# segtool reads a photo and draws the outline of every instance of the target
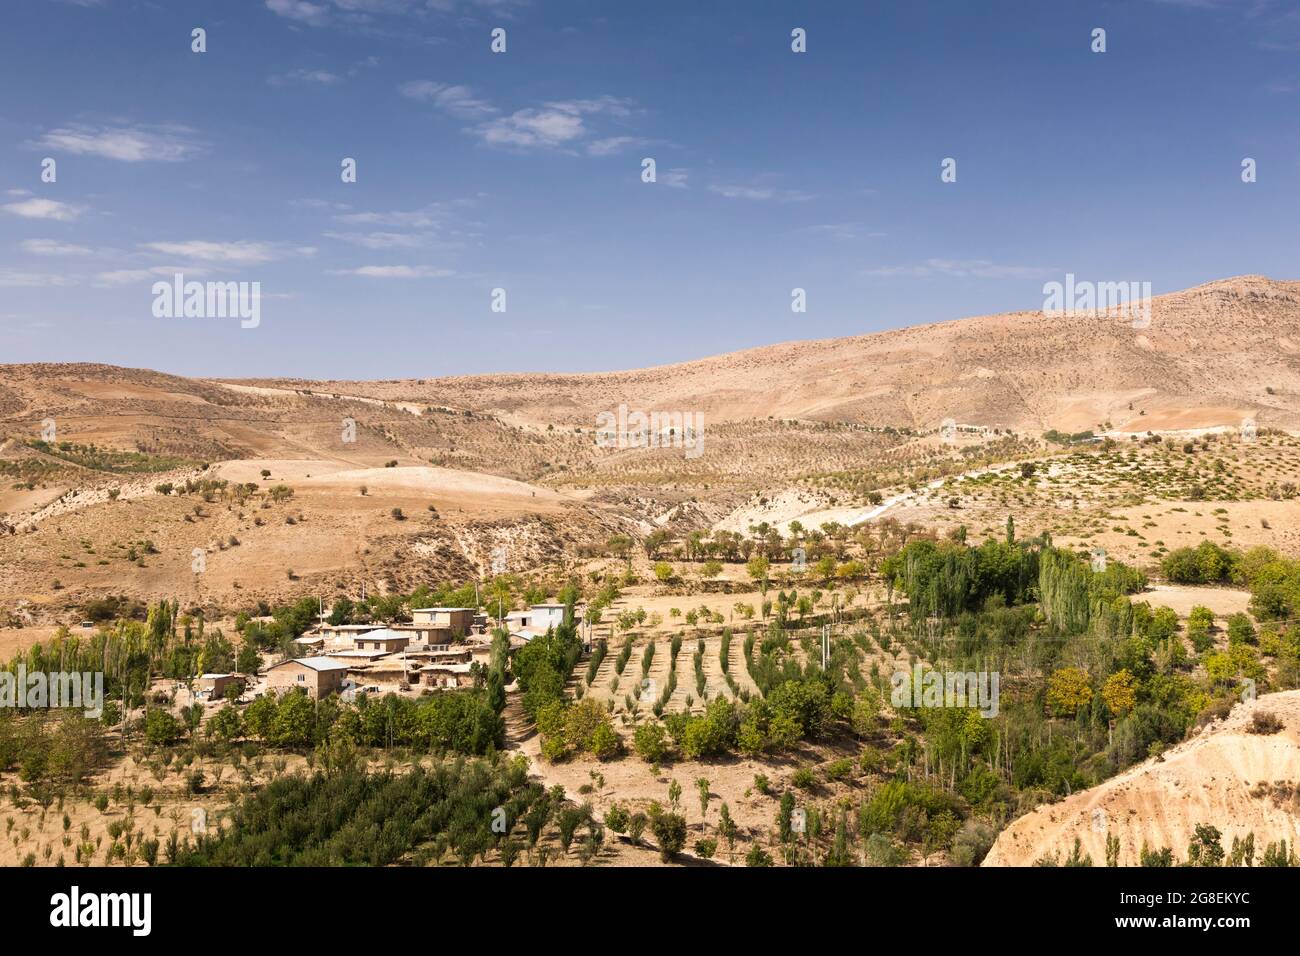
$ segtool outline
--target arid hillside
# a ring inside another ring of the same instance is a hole
[[[674,365],[634,371],[572,375],[538,373],[387,382],[265,382],[257,384],[471,408],[523,423],[590,425],[598,413],[621,405],[648,410],[702,411],[709,423],[788,418],[932,429],[949,416],[959,422],[1037,432],[1050,428],[1077,431],[1110,421],[1116,429],[1176,429],[1235,424],[1253,414],[1262,425],[1290,427],[1300,423],[1300,283],[1244,275],[1153,298],[1149,328],[1135,328],[1128,317],[1079,315],[1048,317],[1035,311],[965,319],[851,338],[786,343]]]
[[[1097,786],[1022,816],[1001,832],[983,866],[1027,866],[1053,854],[1063,861],[1072,851],[1076,837],[1096,866],[1105,863],[1107,834],[1119,839],[1119,866],[1137,866],[1143,844],[1153,851],[1169,847],[1178,861],[1184,861],[1198,823],[1219,827],[1225,847],[1253,832],[1258,855],[1266,845],[1283,839],[1292,847],[1300,833],[1296,781],[1300,774],[1300,690],[1265,695],[1237,706],[1224,719],[1211,723],[1189,739]],[[1276,717],[1282,728],[1263,733],[1255,724],[1256,714]]]
[[[0,594],[37,610],[70,607],[110,589],[145,599],[178,593],[198,602],[274,598],[302,591],[348,592],[367,582],[382,589],[566,564],[602,549],[612,534],[640,539],[656,530],[680,538],[710,528],[745,533],[750,527],[896,520],[994,533],[1013,506],[1025,532],[1048,531],[1143,562],[1189,537],[1192,518],[1207,524],[1196,532],[1229,535],[1225,508],[1207,517],[1178,503],[1216,497],[1232,501],[1240,539],[1292,549],[1295,446],[1287,430],[1300,426],[1300,283],[1247,275],[1155,299],[1149,327],[1136,329],[1128,319],[1019,313],[962,320],[846,339],[787,343],[660,368],[602,374],[537,374],[371,382],[221,381],[92,364],[0,365]],[[634,410],[705,413],[705,432],[697,449],[601,447],[593,434],[599,414],[625,405]],[[1105,432],[1107,447],[1044,441],[1046,430]],[[1261,441],[1248,447],[1228,444],[1245,418],[1256,418]],[[937,434],[945,418],[960,424],[949,441]],[[1146,506],[1167,500],[1166,522]],[[191,572],[200,554],[207,557],[203,576]]]

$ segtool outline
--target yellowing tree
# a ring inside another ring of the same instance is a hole
[[[1101,691],[1102,697],[1108,708],[1115,717],[1122,717],[1131,711],[1136,703],[1136,679],[1132,673],[1125,668],[1110,675],[1107,679]]]
[[[1047,694],[1047,703],[1052,712],[1058,716],[1073,716],[1079,708],[1091,703],[1092,692],[1086,672],[1079,668],[1065,667],[1055,671],[1049,679]]]

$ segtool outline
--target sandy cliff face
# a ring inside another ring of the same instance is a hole
[[[1202,729],[1198,735],[1092,789],[1040,808],[1016,820],[1000,835],[983,866],[1027,866],[1054,850],[1065,858],[1078,836],[1096,866],[1104,863],[1107,832],[1120,838],[1120,866],[1137,865],[1144,840],[1152,849],[1171,847],[1177,860],[1184,860],[1197,823],[1219,827],[1226,850],[1234,837],[1254,833],[1257,858],[1268,843],[1286,839],[1289,848],[1300,835],[1300,690],[1269,694],[1235,707],[1229,716]],[[1284,729],[1268,736],[1249,732],[1254,713],[1270,712],[1283,721]]]

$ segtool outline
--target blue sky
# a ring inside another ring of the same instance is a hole
[[[1243,272],[1294,279],[1300,172],[1300,7],[1267,0],[787,2],[596,2],[592,0],[26,0],[6,5],[0,40],[0,362],[95,361],[197,375],[392,378],[498,371],[581,371],[643,367],[781,341],[846,335],[1043,305],[1042,283],[1071,273],[1099,281],[1151,281],[1156,294]],[[237,320],[154,318],[152,284],[178,270],[190,279],[261,282],[261,326],[242,330]],[[340,182],[342,158],[357,159],[357,183]],[[957,183],[939,181],[944,157],[957,159]],[[1242,158],[1257,160],[1258,182],[1241,183]],[[192,28],[207,30],[207,53],[191,53]],[[792,28],[807,30],[807,53],[790,51]],[[807,290],[807,313],[790,311],[792,288]],[[658,182],[641,182],[642,158],[656,159]],[[41,182],[42,158],[57,160],[57,182]],[[507,312],[491,312],[491,289],[506,289]],[[491,53],[490,32],[506,29],[506,53]],[[1093,28],[1106,29],[1106,53],[1090,52]]]

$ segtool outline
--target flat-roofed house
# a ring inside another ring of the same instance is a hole
[[[463,637],[471,632],[475,615],[475,608],[431,607],[412,610],[412,621],[414,625],[430,625],[435,628],[444,628],[449,630],[451,637]]]
[[[544,633],[549,627],[558,627],[563,623],[564,613],[566,605],[561,603],[542,603],[530,605],[531,615],[527,627],[532,630]],[[575,620],[580,618],[580,611],[575,607]]]
[[[348,624],[334,625],[326,623],[314,629],[312,633],[323,637],[333,642],[350,641],[360,634],[375,630],[377,626],[373,624]]]
[[[242,688],[243,679],[240,675],[231,673],[204,673],[197,680],[197,691],[200,696],[205,696],[211,700],[219,700],[224,698],[227,686],[236,685]]]
[[[474,681],[472,672],[473,664],[469,663],[431,663],[418,668],[422,684],[427,687],[449,689],[472,686]]]
[[[546,633],[551,627],[559,627],[563,622],[565,605],[556,603],[536,604],[525,610],[508,612],[504,620],[509,633],[527,632],[529,638]],[[575,619],[579,619],[580,613],[575,607]]]
[[[268,690],[287,691],[294,688],[304,690],[315,700],[341,690],[348,668],[346,664],[324,657],[313,657],[287,660],[266,669]]]
[[[406,648],[411,643],[411,637],[409,633],[400,633],[391,629],[383,628],[370,631],[356,636],[355,641],[355,649],[363,651],[370,650],[380,650],[390,653],[396,653]]]

